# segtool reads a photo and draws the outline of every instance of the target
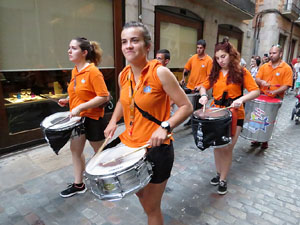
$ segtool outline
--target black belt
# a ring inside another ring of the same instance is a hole
[[[222,99],[218,100],[214,99],[214,104],[221,106],[223,106],[227,107],[231,105],[233,101],[241,97],[242,96],[238,96],[238,97],[231,99],[233,98]]]

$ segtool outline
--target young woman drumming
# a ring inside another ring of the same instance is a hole
[[[171,130],[182,122],[192,113],[192,106],[187,97],[179,85],[175,77],[168,68],[162,66],[160,62],[156,60],[149,61],[147,58],[151,45],[151,37],[147,28],[141,22],[130,22],[125,25],[121,34],[122,51],[129,65],[125,67],[119,76],[120,97],[110,121],[104,132],[106,137],[111,137],[114,133],[117,127],[117,122],[123,117],[125,122],[126,130],[112,143],[116,144],[120,142],[130,147],[139,147],[149,143],[152,148],[147,150],[147,159],[153,163],[153,175],[150,183],[136,194],[148,217],[148,225],[159,225],[163,224],[163,217],[161,211],[161,199],[173,166],[174,154],[172,139],[167,137]],[[134,104],[163,123],[159,125],[144,117]],[[170,118],[170,98],[179,108],[174,115]]]

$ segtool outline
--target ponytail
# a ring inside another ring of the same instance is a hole
[[[82,51],[87,50],[86,60],[88,60],[91,62],[92,62],[97,66],[100,64],[102,57],[103,50],[101,48],[98,42],[94,41],[88,41],[86,38],[82,37],[78,37],[72,40],[79,42],[79,47],[80,47]]]
[[[103,50],[101,48],[98,42],[94,41],[92,41],[90,42],[91,48],[91,55],[89,59],[87,54],[87,59],[94,63],[96,67],[97,66],[100,64],[102,57]]]

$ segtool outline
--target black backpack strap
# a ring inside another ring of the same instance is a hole
[[[142,116],[155,123],[159,125],[160,126],[162,122],[163,121],[161,121],[157,119],[147,112],[143,111],[139,106],[138,108],[138,105],[134,102],[135,107],[137,108],[142,115]]]

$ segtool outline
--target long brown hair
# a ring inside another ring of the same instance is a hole
[[[227,80],[227,84],[231,83],[242,84],[243,84],[243,76],[244,72],[243,68],[240,64],[240,55],[239,53],[230,42],[223,42],[215,44],[215,48],[214,53],[218,52],[216,51],[222,50],[227,53],[228,53],[230,58],[229,65],[228,64],[229,70]],[[221,68],[216,59],[215,54],[214,54],[213,63],[213,67],[209,76],[210,85],[213,86],[213,85],[218,79]]]

